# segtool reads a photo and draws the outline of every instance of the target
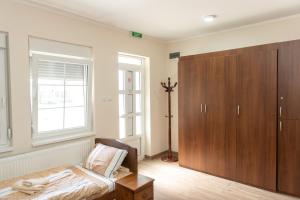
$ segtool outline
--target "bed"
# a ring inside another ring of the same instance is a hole
[[[115,199],[115,182],[123,177],[133,173],[138,174],[137,159],[137,150],[127,145],[116,140],[97,138],[94,143],[100,143],[104,145],[121,149],[126,150],[128,153],[122,164],[123,167],[130,170],[130,173],[121,170],[115,178],[107,178],[86,169],[85,169],[79,165],[73,166],[63,166],[47,170],[24,176],[0,182],[0,199],[8,200],[11,199],[18,200],[16,199],[29,200],[38,200],[51,199],[49,195],[57,194],[54,199],[78,199],[78,198],[86,200],[111,200]],[[46,189],[43,189],[43,192],[30,195],[12,190],[11,186],[21,180],[38,178],[40,177],[46,177],[53,181],[48,184]],[[67,177],[63,176],[68,173]]]

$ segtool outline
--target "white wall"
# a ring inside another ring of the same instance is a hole
[[[113,28],[71,15],[52,10],[48,10],[33,6],[19,3],[15,0],[0,0],[0,31],[9,32],[9,46],[11,79],[10,77],[11,90],[13,141],[14,150],[12,152],[0,154],[1,157],[23,153],[52,146],[60,145],[64,143],[36,148],[31,146],[29,83],[28,37],[33,36],[92,47],[95,61],[94,75],[95,79],[94,102],[94,122],[96,137],[103,137],[118,138],[118,123],[117,56],[118,51],[150,57],[150,69],[146,69],[151,76],[147,83],[151,88],[147,95],[150,99],[147,109],[150,114],[151,123],[147,130],[152,130],[147,135],[147,142],[146,155],[154,155],[167,149],[167,120],[164,116],[167,112],[167,97],[160,85],[160,81],[166,80],[169,75],[174,83],[177,79],[177,60],[166,60],[168,52],[180,51],[182,55],[187,55],[235,48],[267,43],[297,39],[300,39],[300,15],[236,29],[184,40],[167,43],[148,37],[141,40],[130,38],[128,32]],[[172,124],[174,150],[178,151],[178,101],[177,88],[172,95],[173,125]],[[112,98],[112,102],[102,102],[103,98]]]
[[[147,37],[141,40],[130,38],[128,32],[112,28],[71,15],[61,13],[57,11],[43,9],[39,7],[24,4],[11,0],[0,0],[0,31],[8,32],[9,36],[9,51],[11,95],[12,113],[13,144],[14,150],[8,153],[0,154],[0,157],[23,153],[47,147],[33,148],[31,142],[31,120],[29,90],[29,66],[28,43],[28,37],[32,36],[88,46],[92,47],[95,61],[94,76],[94,116],[94,122],[96,137],[101,137],[118,138],[118,117],[117,56],[118,52],[125,52],[145,56],[150,58],[150,90],[149,94],[151,103],[151,137],[148,141],[149,146],[147,154],[152,155],[160,152],[166,150],[167,146],[166,137],[166,122],[164,117],[166,104],[164,93],[160,86],[160,81],[166,78],[165,61],[166,44],[158,40]],[[112,98],[112,102],[102,102],[104,97]],[[62,143],[54,145],[61,145]]]
[[[168,53],[177,51],[181,51],[181,55],[190,55],[237,48],[269,43],[300,39],[300,15],[296,15],[289,17],[280,19],[257,24],[253,25],[216,33],[200,37],[197,37],[179,41],[169,42],[167,50]],[[172,127],[172,131],[173,147],[175,151],[178,151],[178,90],[176,90],[173,95],[173,101],[172,110],[174,115]],[[177,81],[177,60],[167,60],[167,74],[171,77],[173,81]]]

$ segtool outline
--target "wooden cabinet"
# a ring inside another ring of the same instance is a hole
[[[205,108],[206,122],[206,148],[207,158],[206,163],[207,167],[206,171],[212,174],[224,177],[235,178],[236,155],[236,87],[237,73],[236,56],[221,56],[219,57],[214,57],[210,58],[210,64],[207,68],[207,80]]]
[[[238,97],[238,107],[239,111],[237,129],[237,138],[236,142],[237,146],[237,179],[242,182],[271,190],[276,190],[276,150],[277,106],[277,102],[276,98],[277,94],[277,51],[258,51],[252,50],[248,52],[240,54],[238,57],[237,65],[239,66]]]
[[[201,171],[271,190],[276,190],[276,139],[277,117],[277,50],[248,49],[241,52],[226,55],[194,56],[189,59],[182,59],[179,64],[179,159],[180,165]]]
[[[126,177],[117,181],[116,184],[116,200],[152,200],[154,199],[153,188],[153,182],[154,180],[148,177],[141,175],[132,174],[132,175]]]
[[[179,123],[179,128],[180,132],[179,136],[180,144],[179,161],[180,165],[194,169],[206,171],[206,144],[205,121],[205,116],[203,112],[206,93],[205,86],[206,88],[206,70],[209,60],[195,60],[193,59],[182,62],[180,62],[179,67],[180,80],[179,85],[179,89],[181,93],[182,98],[179,99],[179,112],[180,116]]]
[[[179,62],[179,163],[183,166],[270,190],[277,191],[300,196],[300,54],[300,40],[288,42],[278,43],[212,53],[182,57]]]
[[[285,193],[300,196],[300,55],[300,41],[285,42],[280,46],[278,60],[279,64],[278,69],[278,108],[279,112],[278,117],[278,165],[278,190]]]
[[[235,96],[237,71],[236,70],[236,56],[222,56],[224,57],[212,58],[208,57],[191,59],[179,63],[179,92],[180,90],[179,107],[179,138],[180,143],[179,152],[179,161],[180,165],[201,171],[207,172],[225,177],[232,177],[235,173],[235,161],[236,157],[235,144],[235,129],[236,107]]]
[[[279,114],[281,119],[300,119],[300,60],[300,41],[289,42],[283,43],[280,47],[278,57],[278,96]]]

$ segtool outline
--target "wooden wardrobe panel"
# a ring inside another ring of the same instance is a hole
[[[207,171],[212,174],[233,179],[235,178],[236,164],[236,87],[237,69],[235,56],[230,56],[224,57],[215,57],[211,58],[212,62],[210,66],[207,69],[207,109],[206,113],[207,117],[206,129],[207,139]]]
[[[277,108],[277,102],[276,98],[277,94],[277,51],[256,51],[254,49],[246,53],[240,54],[238,57],[237,64],[239,68],[239,88],[238,93],[239,97],[238,104],[240,107],[237,127],[237,179],[242,182],[252,185],[270,190],[276,190],[276,144],[277,118],[276,114]]]
[[[206,70],[207,60],[197,60],[191,59],[179,63],[179,142],[179,164],[183,166],[198,170],[205,171],[206,167],[206,153],[205,130],[205,116],[201,112],[201,106],[205,101],[206,74]]]
[[[278,190],[281,192],[287,193],[300,196],[300,120],[282,120],[282,129],[279,133],[278,140],[279,149],[278,154]]]
[[[278,61],[278,96],[279,96],[278,100],[279,108],[281,107],[282,111],[281,119],[300,119],[300,60],[300,41],[294,41],[292,42],[287,42],[282,44],[279,50]]]
[[[278,190],[285,193],[300,196],[300,124],[300,55],[300,41],[294,41],[288,42],[282,44],[279,49],[278,62],[278,109],[281,110],[281,115],[279,111],[279,114],[278,149]]]

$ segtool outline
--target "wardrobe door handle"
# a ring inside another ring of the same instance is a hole
[[[279,125],[280,132],[282,132],[282,120],[281,122],[280,120]]]
[[[203,111],[203,105],[201,103],[201,114]]]
[[[240,113],[240,106],[238,104],[237,109],[237,114],[239,117]]]
[[[207,110],[207,105],[205,104],[204,111],[206,114]]]
[[[282,117],[282,107],[280,105],[279,112],[279,116]]]

